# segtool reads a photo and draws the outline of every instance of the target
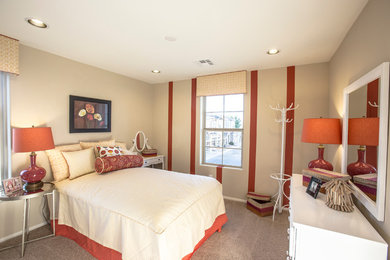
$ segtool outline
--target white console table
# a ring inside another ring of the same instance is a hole
[[[351,259],[356,260],[360,259],[364,260],[371,259],[387,259],[387,244],[358,209],[355,207],[354,211],[350,213],[345,213],[331,209],[325,205],[325,195],[320,192],[316,200],[306,193],[306,188],[302,184],[302,175],[294,174],[291,182],[290,209],[289,249],[287,259],[306,260],[306,259],[327,260],[331,259],[334,260],[339,259],[344,260]]]

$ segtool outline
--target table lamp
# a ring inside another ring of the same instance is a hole
[[[362,174],[375,173],[378,171],[370,164],[365,162],[365,154],[366,146],[378,146],[379,142],[379,117],[371,117],[369,118],[353,118],[349,119],[348,124],[348,145],[359,145],[358,152],[358,159],[356,162],[352,163],[347,166],[347,171],[350,176]]]
[[[318,158],[309,162],[308,167],[311,168],[319,168],[328,170],[332,171],[333,167],[331,163],[325,160],[323,156],[324,152],[324,144],[341,144],[341,132],[340,119],[334,118],[312,118],[308,119],[304,119],[301,141],[307,143],[318,143]]]
[[[52,149],[54,148],[54,143],[52,135],[51,127],[33,127],[29,128],[13,128],[12,131],[13,140],[12,141],[13,151],[16,153],[31,152],[30,157],[30,167],[20,172],[20,176],[25,183],[23,187],[25,191],[34,191],[38,190],[42,188],[43,184],[41,180],[45,177],[46,172],[45,169],[40,167],[36,165],[36,151],[40,151]]]

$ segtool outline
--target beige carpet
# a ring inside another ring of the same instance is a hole
[[[213,234],[192,257],[193,260],[209,259],[218,260],[226,259],[233,260],[237,259],[272,260],[276,260],[285,259],[288,247],[287,232],[288,225],[287,212],[275,217],[275,222],[272,221],[272,217],[260,217],[246,209],[245,204],[239,202],[225,201],[226,205],[226,210],[229,220],[223,227],[222,232]],[[80,247],[73,241],[63,237],[57,236],[27,244],[24,259],[29,260],[43,260],[50,259],[63,260],[94,259],[91,255]],[[10,249],[0,252],[0,259],[20,259],[20,247]],[[30,238],[38,237],[50,233],[49,227],[45,226],[31,232]],[[22,240],[15,238],[0,245],[0,248]]]

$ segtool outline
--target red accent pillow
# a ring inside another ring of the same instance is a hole
[[[95,169],[98,174],[100,174],[117,170],[128,168],[141,167],[143,164],[143,157],[139,155],[120,155],[118,156],[105,157],[101,158],[101,157],[96,158],[95,165]]]

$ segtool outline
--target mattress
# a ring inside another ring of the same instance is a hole
[[[202,176],[185,174],[149,168],[131,168],[100,175],[94,173],[83,176],[73,180],[65,180],[56,184],[60,197],[58,223],[72,227],[77,231],[98,243],[121,253],[123,259],[180,259],[192,252],[197,243],[205,236],[204,231],[212,226],[217,217],[225,213],[221,184],[213,178]]]

